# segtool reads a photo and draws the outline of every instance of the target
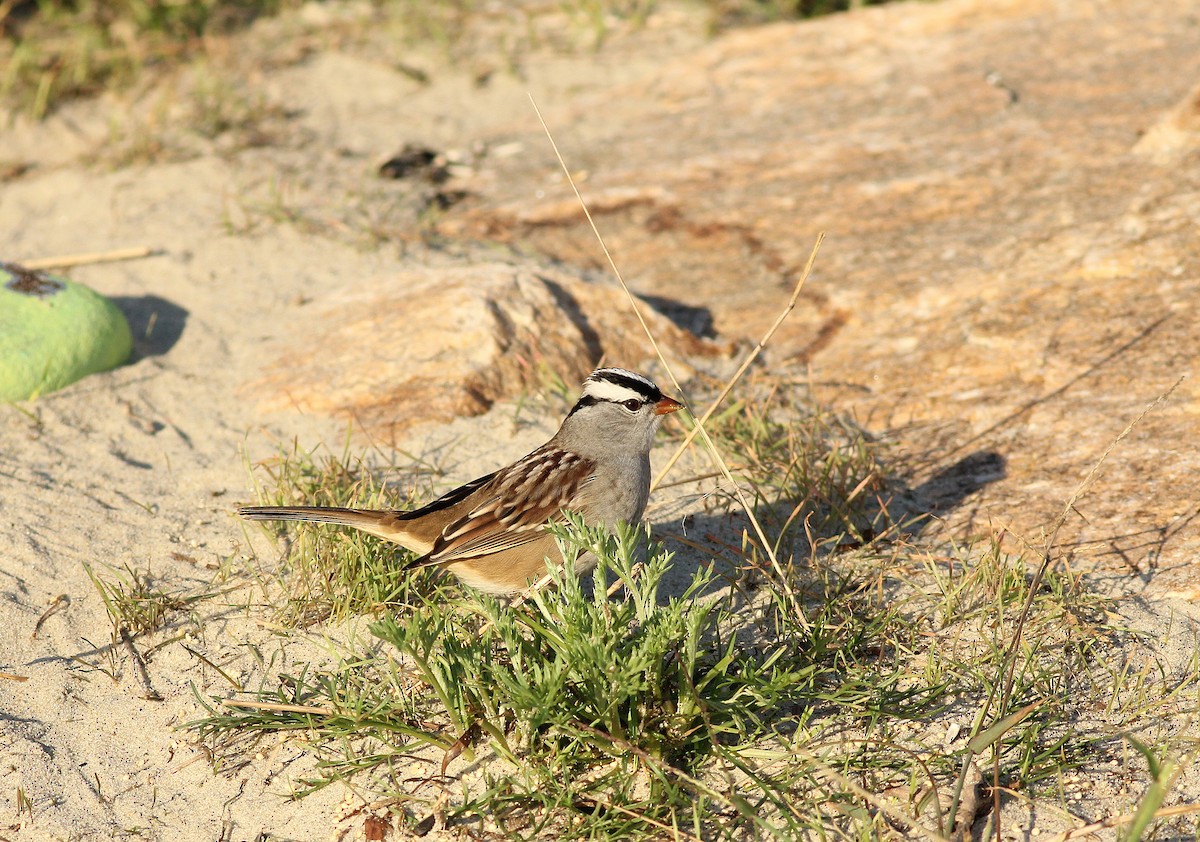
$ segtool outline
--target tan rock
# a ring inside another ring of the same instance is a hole
[[[589,283],[565,271],[494,263],[400,272],[390,278],[349,285],[308,306],[288,332],[288,346],[247,389],[270,411],[292,407],[314,412],[347,415],[374,432],[396,432],[421,423],[484,413],[497,399],[509,398],[559,380],[572,389],[599,362],[652,371],[658,368],[653,351],[623,291],[614,284]],[[678,377],[691,371],[681,357],[718,354],[718,348],[678,327],[644,301],[637,304]]]
[[[1134,152],[1159,165],[1166,166],[1181,160],[1185,155],[1200,148],[1200,84],[1198,84],[1173,108],[1168,111],[1150,127],[1134,147]]]

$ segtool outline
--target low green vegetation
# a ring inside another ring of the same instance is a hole
[[[1160,782],[1172,740],[1138,717],[1171,711],[1195,688],[1195,675],[1130,674],[1115,643],[1141,653],[1137,638],[1115,627],[1109,604],[1053,565],[1037,578],[1024,558],[1004,553],[995,541],[964,548],[931,543],[892,519],[881,454],[854,426],[825,413],[747,403],[711,423],[714,438],[736,463],[779,557],[778,571],[737,527],[709,537],[658,540],[635,528],[610,537],[573,522],[559,531],[564,548],[592,551],[601,562],[591,575],[558,574],[552,586],[510,606],[428,573],[401,574],[403,551],[347,531],[303,525],[281,533],[283,557],[252,562],[280,617],[297,624],[367,616],[369,631],[339,636],[334,661],[261,676],[259,685],[230,708],[222,697],[197,695],[207,714],[189,726],[211,753],[215,772],[237,767],[267,734],[297,732],[311,748],[314,764],[295,784],[297,796],[346,780],[414,832],[428,830],[435,817],[470,837],[482,828],[512,838],[872,838],[913,833],[949,837],[955,817],[969,822],[996,782],[1017,798],[1054,797],[1065,774],[1105,756],[1137,762],[1129,746],[1144,744]],[[349,449],[334,459],[292,448],[255,469],[261,502],[404,506]],[[669,585],[668,570],[690,569],[683,584]],[[417,488],[428,484],[427,472],[403,480]],[[1132,727],[1140,743],[1123,742]]]
[[[85,565],[85,570],[101,598],[112,625],[114,640],[123,634],[136,635],[157,631],[175,613],[204,598],[169,592],[153,587],[150,572],[136,570],[127,565],[105,577],[98,576],[91,566]]]
[[[130,567],[88,571],[112,623],[112,641],[83,665],[118,678],[129,662],[177,642],[225,682],[196,696],[204,712],[188,726],[220,774],[248,763],[266,738],[295,737],[313,761],[294,783],[296,797],[343,782],[385,807],[389,820],[419,835],[439,821],[465,836],[497,833],[510,838],[812,838],[948,837],[992,799],[1064,798],[1067,778],[1103,762],[1150,786],[1129,798],[1129,838],[1196,835],[1186,816],[1160,816],[1188,744],[1179,723],[1199,716],[1196,661],[1181,672],[1162,665],[1157,645],[1125,629],[1112,604],[1037,551],[1014,556],[994,534],[963,545],[922,535],[920,515],[901,506],[885,450],[844,417],[782,398],[794,385],[780,381],[758,393],[747,389],[706,427],[729,461],[767,540],[759,540],[727,485],[683,477],[696,491],[682,529],[602,535],[576,522],[559,532],[565,547],[594,552],[600,564],[581,580],[567,572],[517,605],[481,596],[429,571],[408,574],[403,550],[347,529],[269,526],[270,550],[249,556],[242,576],[226,563],[204,595],[184,593]],[[213,39],[294,3],[289,0],[159,0],[0,2],[0,97],[38,118],[66,99],[133,82],[144,69],[191,60]],[[409,507],[445,486],[437,468],[407,454],[355,451],[348,441],[338,452],[290,446],[250,470],[260,503]],[[281,641],[328,633],[330,657],[309,663],[273,658],[216,664],[175,637],[150,643],[187,611],[187,634],[205,634],[199,602],[215,596],[241,588],[223,609],[261,618]],[[216,72],[196,89],[195,129],[207,137],[252,124],[261,107]],[[422,37],[451,43],[474,3],[396,4],[376,6]],[[711,3],[717,21],[746,21],[834,10],[844,5],[735,1]],[[648,15],[653,3],[550,3],[603,29],[607,15]],[[269,213],[290,215],[281,187]]]
[[[891,0],[728,0],[724,2],[713,0],[714,24],[720,27],[739,26],[782,20],[812,18],[868,6],[883,5]]]
[[[159,588],[149,570],[138,570],[127,564],[98,574],[92,566],[85,563],[84,569],[100,598],[111,625],[111,637],[108,643],[92,643],[95,659],[91,660],[77,656],[71,657],[85,673],[99,671],[118,683],[128,667],[143,690],[144,699],[162,700],[150,682],[144,657],[135,645],[135,638],[152,635],[178,620],[183,612],[190,612],[184,623],[186,629],[158,644],[155,649],[180,641],[201,625],[196,609],[198,604],[221,595],[215,589],[193,593]],[[35,633],[49,615],[71,601],[64,595],[54,601],[35,626]],[[121,651],[129,657],[122,660]]]

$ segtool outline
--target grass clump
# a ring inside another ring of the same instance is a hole
[[[450,614],[433,605],[406,623],[386,617],[371,632],[403,654],[431,692],[429,716],[442,718],[455,734],[486,737],[488,749],[514,771],[494,776],[480,796],[459,806],[458,813],[490,815],[504,823],[533,809],[540,815],[534,824],[580,833],[664,822],[690,824],[694,797],[688,782],[700,759],[710,752],[715,732],[705,727],[705,713],[726,727],[725,719],[703,699],[728,672],[732,660],[703,658],[713,628],[711,606],[693,605],[692,600],[712,579],[699,574],[681,597],[664,597],[659,587],[670,558],[659,546],[651,549],[643,567],[634,562],[639,531],[624,529],[615,537],[575,524],[560,536],[566,546],[594,551],[602,561],[588,587],[568,570],[555,574],[556,590],[539,591],[515,611],[492,599],[482,600],[475,611]],[[609,579],[625,592],[623,601],[609,600]]]
[[[99,645],[92,644],[93,652],[99,659],[93,663],[77,655],[70,658],[85,670],[104,673],[114,681],[119,681],[123,670],[118,651],[123,648],[133,665],[133,672],[143,691],[143,698],[159,702],[162,698],[152,686],[146,667],[146,661],[135,645],[135,638],[154,633],[165,627],[180,612],[192,609],[196,604],[217,596],[216,592],[191,593],[170,592],[156,587],[150,571],[139,571],[127,564],[108,577],[98,575],[90,565],[84,563],[83,567],[100,597],[111,624],[111,638],[109,644]],[[69,603],[69,598],[60,597],[40,619],[38,625],[63,602]],[[179,641],[187,633],[181,633],[167,642]]]
[[[751,491],[750,502],[758,519],[774,538],[773,550],[777,556],[801,557],[852,544],[860,547],[890,527],[892,513],[880,495],[886,491],[879,450],[862,430],[846,418],[784,398],[774,389],[761,399],[745,398],[735,402],[708,422],[709,433],[719,449],[737,462],[736,478]]]
[[[839,727],[869,728],[884,712],[912,719],[937,705],[944,687],[905,687],[896,671],[880,670],[852,617],[857,607],[852,596],[835,597],[809,633],[778,641],[766,651],[739,636],[740,622],[709,567],[698,568],[683,593],[669,594],[662,581],[673,557],[660,545],[650,543],[639,563],[642,530],[624,529],[614,536],[574,523],[559,532],[568,550],[593,552],[600,562],[588,583],[563,570],[555,575],[555,588],[534,593],[515,609],[489,597],[424,602],[405,617],[386,616],[370,628],[388,656],[347,655],[338,669],[319,678],[305,674],[259,693],[264,702],[305,705],[308,711],[217,711],[195,725],[205,738],[218,741],[229,731],[305,728],[339,740],[368,728],[383,746],[349,749],[339,760],[327,758],[307,787],[320,787],[342,775],[373,770],[380,781],[397,777],[384,769],[421,743],[449,753],[482,750],[490,759],[487,775],[450,810],[458,820],[484,818],[520,838],[551,831],[565,837],[617,837],[674,827],[706,838],[796,831],[811,823],[790,807],[802,788],[792,763],[779,770],[761,769],[759,753],[793,740],[799,728],[825,732],[819,717],[837,711]],[[367,662],[371,676],[345,679]],[[889,626],[885,616],[872,625],[877,634]],[[408,801],[414,793],[398,790],[389,794]]]
[[[114,640],[123,635],[134,636],[153,633],[163,627],[175,613],[191,608],[195,603],[214,597],[215,593],[194,594],[172,593],[154,586],[154,579],[149,571],[139,571],[126,564],[109,578],[98,575],[91,566],[85,563],[84,568],[101,598],[113,628]]]
[[[403,568],[413,555],[397,545],[384,543],[357,530],[302,523],[294,524],[273,523],[266,527],[283,542],[284,561],[272,571],[258,571],[258,578],[270,592],[284,595],[277,602],[280,619],[289,626],[307,625],[387,610],[402,610],[408,605],[431,597],[452,586],[427,576],[414,576]],[[438,472],[430,464],[420,465],[402,478],[414,483],[407,495],[397,495],[382,477],[397,470],[391,465],[383,472],[371,469],[363,455],[351,453],[348,436],[340,454],[323,448],[303,449],[295,442],[275,456],[257,463],[258,500],[264,505],[307,505],[366,508],[408,508],[417,505],[429,477]]]

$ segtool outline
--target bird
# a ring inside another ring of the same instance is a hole
[[[663,393],[649,378],[625,368],[596,368],[583,383],[581,395],[549,441],[513,463],[452,490],[425,506],[409,511],[300,506],[244,506],[236,510],[243,519],[303,521],[348,526],[395,543],[417,554],[409,568],[437,567],[448,571],[468,586],[499,597],[518,593],[547,573],[547,564],[561,564],[564,559],[547,524],[563,520],[563,511],[577,512],[588,524],[612,530],[618,522],[638,523],[649,499],[650,475],[649,453],[662,418],[685,405]],[[575,571],[580,575],[595,566],[596,560],[588,554],[576,560]]]

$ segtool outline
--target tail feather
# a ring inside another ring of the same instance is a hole
[[[398,544],[416,552],[425,553],[430,549],[407,534],[393,512],[385,510],[370,510],[330,507],[293,506],[289,507],[256,506],[238,507],[237,513],[243,518],[260,521],[271,520],[304,521],[348,526]]]

